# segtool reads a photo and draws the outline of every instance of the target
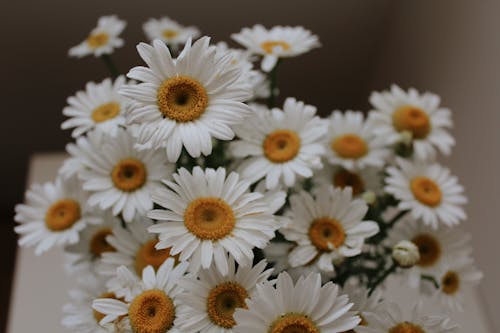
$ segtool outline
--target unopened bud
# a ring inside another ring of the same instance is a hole
[[[418,248],[413,242],[406,240],[402,240],[395,245],[392,250],[392,257],[399,266],[403,268],[409,268],[413,266],[419,262],[420,256]]]
[[[399,142],[403,144],[408,146],[411,145],[413,139],[413,135],[412,132],[408,131],[404,130],[406,131],[402,131],[400,134]]]
[[[373,205],[376,201],[377,197],[375,193],[372,191],[365,191],[362,195],[362,199],[369,205]]]

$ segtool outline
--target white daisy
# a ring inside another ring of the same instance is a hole
[[[415,89],[411,88],[406,92],[396,85],[391,85],[391,91],[377,92],[373,92],[370,98],[370,102],[376,110],[370,112],[370,116],[374,123],[374,130],[376,134],[385,139],[386,144],[393,144],[400,140],[400,134],[405,131],[411,133],[413,140],[414,156],[419,159],[426,159],[433,158],[437,150],[448,156],[455,141],[448,131],[452,126],[451,114],[450,109],[439,107],[440,99],[437,95],[429,93],[419,94]]]
[[[308,52],[312,49],[321,46],[317,36],[300,26],[295,27],[285,26],[276,26],[268,30],[261,25],[257,24],[250,28],[243,28],[239,33],[231,35],[231,38],[245,47],[253,53],[258,54],[263,56],[261,67],[263,71],[268,72],[274,68],[279,58],[292,57]]]
[[[91,163],[79,173],[83,181],[83,188],[91,193],[88,201],[91,206],[98,206],[104,210],[111,208],[114,216],[120,214],[126,222],[131,222],[136,214],[144,214],[154,206],[150,196],[152,191],[163,187],[160,180],[169,178],[174,166],[168,163],[164,154],[158,150],[144,150],[140,151],[134,148],[135,141],[129,131],[119,129],[115,140],[109,140],[95,151]]]
[[[391,167],[387,168],[387,172],[388,176],[385,180],[386,184],[385,191],[399,200],[398,208],[402,210],[411,210],[411,215],[416,219],[422,219],[425,223],[437,228],[439,222],[449,226],[455,225],[466,219],[466,215],[462,206],[467,202],[467,198],[463,195],[464,189],[458,182],[457,178],[451,175],[449,170],[436,163],[431,164],[418,161],[411,162],[397,157],[396,162],[397,167]]]
[[[116,48],[123,46],[124,42],[119,36],[126,26],[126,22],[119,19],[115,14],[110,16],[103,16],[99,18],[96,29],[94,28],[86,39],[78,45],[73,47],[69,50],[69,55],[73,57],[82,57],[88,55],[93,54],[97,57],[106,54],[111,54],[114,50]]]
[[[15,231],[20,235],[19,246],[36,246],[34,254],[39,255],[56,245],[76,244],[80,240],[79,233],[89,224],[99,224],[103,221],[100,216],[87,205],[87,195],[82,191],[80,182],[75,179],[64,181],[58,177],[54,183],[48,182],[42,185],[36,184],[32,185],[26,193],[25,204],[18,204],[15,208],[16,214],[14,220],[21,224],[15,227]]]
[[[171,254],[175,255],[180,253],[180,261],[190,260],[190,272],[196,272],[200,267],[207,268],[215,261],[216,266],[225,275],[228,269],[224,256],[226,250],[233,256],[238,264],[242,266],[248,266],[253,258],[253,247],[264,248],[279,228],[279,224],[270,211],[271,207],[262,194],[257,192],[249,192],[249,182],[240,180],[238,173],[232,172],[226,178],[226,172],[224,168],[203,170],[199,167],[195,167],[192,174],[182,167],[174,176],[175,182],[165,181],[169,189],[163,188],[153,194],[153,201],[166,209],[152,210],[147,217],[166,222],[151,226],[148,230],[153,233],[158,233],[160,242],[155,246],[159,249],[171,247]]]
[[[100,130],[114,137],[116,135],[118,127],[125,125],[125,119],[123,115],[126,105],[126,98],[118,94],[118,90],[126,84],[126,80],[124,76],[120,76],[113,82],[109,78],[97,84],[93,82],[88,82],[84,91],[78,91],[75,95],[68,98],[66,103],[70,104],[64,108],[63,114],[71,118],[63,122],[61,127],[63,129],[75,128],[71,134],[75,138],[95,128]]]
[[[353,302],[353,306],[351,310],[361,317],[361,322],[358,324],[361,326],[367,326],[368,324],[366,317],[379,312],[383,306],[382,299],[382,292],[378,289],[374,291],[370,296],[369,294],[369,290],[365,287],[361,285],[348,281],[344,286],[341,291],[347,294],[351,302]]]
[[[232,59],[231,55],[227,53],[223,55],[217,54],[216,48],[209,46],[209,37],[203,37],[193,44],[189,41],[177,59],[172,59],[169,50],[163,42],[155,39],[153,46],[143,43],[138,45],[138,52],[149,67],[135,67],[127,74],[130,78],[142,81],[142,83],[123,87],[120,93],[138,102],[127,115],[128,122],[139,125],[137,134],[138,142],[137,146],[142,149],[165,147],[169,161],[178,161],[183,145],[192,157],[211,154],[212,148],[212,137],[221,140],[230,140],[235,136],[231,127],[242,122],[245,117],[251,113],[250,108],[242,102],[251,97],[251,88],[242,75],[240,69],[229,65]]]
[[[229,269],[227,274],[221,274],[213,264],[209,269],[200,271],[196,276],[186,277],[178,283],[185,291],[179,295],[179,299],[186,307],[184,312],[180,313],[176,320],[181,331],[186,333],[192,332],[231,333],[236,323],[233,317],[234,311],[238,308],[246,308],[245,300],[253,296],[257,285],[267,280],[273,269],[266,270],[266,261],[263,260],[253,267],[252,266],[235,268],[235,262],[233,258],[226,259]]]
[[[253,116],[235,130],[240,139],[230,143],[231,153],[238,158],[248,157],[240,166],[238,170],[244,178],[249,179],[252,183],[264,178],[266,179],[266,188],[271,189],[275,188],[282,182],[289,188],[295,184],[297,176],[308,178],[313,175],[313,169],[322,168],[321,157],[324,152],[323,142],[327,129],[326,123],[316,116],[316,108],[297,101],[293,98],[287,98],[282,110],[276,108],[269,110],[264,107],[255,107]]]
[[[468,256],[456,256],[453,258],[449,258],[441,267],[441,271],[435,276],[440,286],[440,288],[435,294],[443,306],[453,311],[463,311],[463,306],[466,301],[465,291],[478,285],[483,277],[483,273],[474,266],[474,260]]]
[[[390,231],[387,241],[390,248],[402,240],[407,240],[412,242],[418,247],[420,258],[419,262],[411,268],[404,270],[408,278],[408,283],[415,288],[421,286],[421,281],[422,275],[435,276],[438,272],[442,270],[444,263],[453,258],[468,256],[472,251],[470,243],[470,234],[465,233],[457,228],[452,228],[445,226],[440,226],[436,229],[417,220],[406,218],[397,223],[394,228]]]
[[[450,319],[446,317],[433,315],[422,315],[422,304],[419,302],[414,308],[410,316],[404,315],[398,305],[388,302],[385,306],[385,308],[374,315],[372,314],[367,314],[367,317],[369,324],[368,326],[359,326],[355,328],[356,333],[440,333],[453,332],[457,326],[450,323]]]
[[[319,274],[311,274],[306,277],[302,277],[294,284],[288,274],[284,272],[279,275],[275,287],[269,281],[257,286],[255,295],[246,302],[248,309],[238,308],[234,315],[237,325],[233,328],[233,332],[240,333],[273,333],[296,332],[311,332],[334,333],[348,331],[353,328],[360,322],[360,318],[348,310],[353,306],[346,295],[340,295],[338,286],[330,282],[321,287],[321,279]]]
[[[348,170],[353,171],[370,166],[375,167],[379,167],[383,166],[388,155],[389,151],[384,147],[384,143],[374,132],[374,128],[372,122],[365,120],[361,112],[349,111],[343,113],[339,111],[334,111],[329,118],[329,127],[326,144],[327,146],[326,150],[327,152],[326,157],[331,164],[335,165],[339,165]]]
[[[101,131],[93,130],[88,132],[86,136],[82,136],[76,139],[76,143],[68,143],[66,146],[66,150],[70,157],[66,158],[58,172],[65,180],[79,175],[87,166],[92,164],[92,160],[95,159],[95,152],[99,150],[103,143],[110,140],[111,138]]]
[[[144,269],[140,283],[134,293],[123,301],[119,300],[102,298],[94,300],[93,305],[94,309],[106,316],[100,321],[101,325],[114,321],[123,316],[123,320],[126,332],[142,333],[161,332],[181,333],[174,321],[180,307],[177,298],[181,290],[177,285],[178,280],[184,275],[188,265],[187,263],[181,263],[174,267],[174,260],[170,257],[161,265],[156,273],[152,267],[148,266]],[[128,270],[122,266],[123,270],[117,270],[117,274],[122,274]]]
[[[286,239],[297,244],[289,254],[289,261],[292,267],[305,265],[317,259],[316,264],[323,271],[334,271],[333,262],[340,257],[351,257],[360,254],[365,239],[374,235],[379,231],[378,223],[370,221],[362,221],[368,209],[366,203],[359,199],[352,199],[352,189],[348,187],[344,189],[334,189],[331,185],[321,187],[314,191],[314,196],[304,191],[290,196],[290,210],[285,213],[290,217],[291,222],[280,229]]]
[[[151,42],[156,39],[159,39],[171,47],[176,50],[181,45],[185,44],[190,38],[195,39],[200,36],[200,32],[198,28],[193,26],[184,26],[165,16],[158,19],[151,18],[143,24],[143,30],[147,37]]]

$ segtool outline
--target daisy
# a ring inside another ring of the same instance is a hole
[[[62,123],[61,128],[64,129],[74,128],[72,135],[75,138],[95,128],[115,137],[119,126],[125,126],[125,119],[123,115],[126,105],[126,99],[122,96],[118,94],[118,90],[126,84],[126,80],[124,76],[120,76],[113,82],[109,78],[97,84],[93,82],[88,82],[84,91],[79,91],[75,95],[68,98],[67,103],[70,104],[63,109],[63,114],[71,118]]]
[[[184,26],[165,16],[159,19],[151,18],[143,24],[144,33],[151,42],[156,39],[161,40],[169,46],[176,50],[181,45],[186,43],[190,38],[195,39],[200,36],[200,32],[198,28],[193,26]]]
[[[253,183],[263,178],[266,178],[266,188],[275,189],[280,183],[284,183],[287,187],[291,187],[295,184],[297,176],[308,178],[313,175],[313,170],[322,168],[321,157],[324,152],[322,141],[327,129],[325,122],[315,115],[316,108],[298,101],[293,98],[287,98],[282,110],[276,108],[271,110],[264,107],[255,107],[253,116],[235,130],[240,139],[230,143],[230,151],[235,157],[240,158],[249,157],[243,161],[238,169],[242,176]]]
[[[387,172],[388,176],[385,180],[386,184],[385,191],[399,200],[398,208],[402,210],[411,210],[411,215],[416,219],[422,219],[424,223],[430,225],[436,229],[440,223],[450,226],[456,225],[467,218],[462,206],[467,202],[467,198],[463,195],[464,189],[458,182],[456,177],[451,175],[449,170],[436,163],[431,164],[419,161],[412,162],[397,157],[396,163],[397,167],[391,167],[387,168]]]
[[[417,220],[407,218],[398,222],[390,232],[387,241],[390,248],[402,240],[409,240],[417,246],[419,252],[420,258],[419,262],[411,268],[404,270],[408,278],[408,283],[415,288],[421,286],[421,275],[435,276],[442,268],[447,261],[453,258],[468,256],[472,251],[470,243],[470,234],[465,233],[458,229],[445,226],[440,226],[436,229]]]
[[[250,28],[243,28],[239,33],[231,35],[231,38],[245,47],[253,53],[258,54],[263,56],[261,67],[263,71],[270,72],[275,66],[279,58],[292,57],[308,52],[312,49],[320,46],[318,37],[302,27],[276,26],[269,30],[258,24]]]
[[[158,40],[153,41],[153,46],[143,43],[138,45],[137,50],[149,67],[135,67],[127,74],[130,78],[142,81],[140,84],[124,86],[120,91],[123,95],[135,100],[137,104],[127,115],[128,123],[138,125],[137,146],[142,149],[147,149],[165,147],[169,161],[175,162],[179,158],[183,145],[192,157],[198,157],[202,154],[209,155],[212,151],[212,137],[221,140],[230,140],[235,136],[231,126],[241,123],[252,110],[243,102],[251,97],[251,88],[238,68],[229,66],[232,58],[230,54],[219,55],[215,47],[209,46],[209,37],[203,37],[191,45],[190,39],[178,58],[174,60],[165,44]]]
[[[80,58],[92,54],[97,57],[105,54],[109,54],[113,53],[114,49],[123,46],[124,42],[119,36],[126,26],[126,22],[113,15],[110,16],[104,16],[99,18],[97,27],[93,29],[88,37],[83,42],[76,46],[72,47],[69,51],[69,56]]]
[[[346,295],[340,295],[338,286],[330,282],[321,287],[321,279],[319,274],[311,274],[306,277],[302,277],[294,284],[288,274],[286,272],[279,274],[275,288],[272,283],[266,282],[257,286],[255,295],[246,302],[247,309],[240,308],[235,311],[234,318],[237,324],[232,331],[238,333],[273,333],[296,332],[313,332],[332,333],[348,331],[353,328],[360,322],[360,318],[348,310],[353,306]]]
[[[236,308],[246,308],[246,300],[252,297],[256,290],[256,286],[268,279],[273,269],[266,270],[266,261],[263,260],[253,267],[240,267],[236,270],[234,258],[225,258],[229,269],[227,274],[222,274],[213,264],[209,269],[200,271],[196,277],[186,277],[178,283],[185,291],[179,295],[179,300],[187,307],[176,319],[182,332],[213,332],[228,333],[233,332],[232,328],[236,325],[233,315]]]
[[[361,326],[367,326],[368,324],[366,317],[378,313],[381,309],[383,305],[382,300],[382,293],[380,290],[376,290],[369,296],[369,290],[365,287],[348,281],[342,289],[342,292],[348,295],[349,299],[353,302],[353,306],[351,310],[361,317],[361,322],[358,324]]]
[[[380,138],[375,135],[373,125],[370,121],[364,120],[362,112],[347,111],[343,113],[339,111],[334,111],[329,118],[329,127],[327,139],[326,157],[332,165],[339,165],[348,170],[353,171],[364,168],[368,166],[377,167],[383,166],[388,155],[388,151],[384,146],[384,142]]]
[[[75,143],[68,143],[66,146],[66,152],[71,156],[64,160],[63,164],[58,172],[65,180],[79,175],[87,166],[92,164],[95,154],[105,142],[111,140],[103,131],[93,130],[88,132],[86,136],[82,136],[77,138]]]
[[[413,139],[413,148],[415,157],[419,159],[429,159],[434,157],[437,150],[446,155],[450,154],[451,148],[455,143],[455,141],[448,131],[452,126],[451,114],[450,109],[439,107],[440,99],[437,95],[429,93],[419,94],[415,89],[411,88],[406,92],[396,85],[391,85],[391,91],[377,92],[373,92],[370,98],[370,102],[376,110],[373,111],[369,114],[373,121],[375,134],[385,139],[386,144],[395,144],[400,138],[400,134],[404,132],[410,132]]]
[[[355,328],[356,333],[440,333],[453,332],[457,326],[450,323],[450,319],[446,317],[433,315],[422,315],[422,304],[419,302],[414,308],[410,316],[405,316],[402,312],[398,305],[388,302],[383,310],[380,311],[376,314],[367,314],[369,325],[367,326],[359,326]]]
[[[119,300],[107,298],[100,298],[93,301],[93,309],[105,315],[100,322],[101,325],[114,321],[123,316],[124,327],[126,332],[142,333],[159,332],[164,332],[179,333],[180,331],[174,321],[180,309],[179,303],[177,298],[181,290],[177,285],[178,280],[184,275],[188,265],[187,263],[181,263],[174,267],[174,260],[169,257],[160,267],[156,273],[151,266],[147,266],[143,271],[142,278],[134,293],[124,300]],[[121,270],[117,270],[117,274],[122,274]],[[128,271],[124,267],[123,271]]]
[[[150,212],[147,217],[165,222],[149,227],[149,232],[158,233],[160,242],[155,247],[159,249],[171,248],[170,253],[174,255],[180,254],[180,261],[190,260],[190,272],[196,272],[200,267],[209,268],[213,261],[222,274],[227,274],[228,268],[223,256],[227,251],[233,256],[238,264],[245,267],[252,262],[254,255],[252,251],[253,247],[264,248],[280,226],[278,222],[270,212],[271,207],[262,194],[257,192],[249,192],[249,182],[240,180],[239,175],[233,172],[226,177],[226,172],[223,168],[203,170],[199,167],[194,167],[192,174],[182,167],[173,177],[176,182],[164,181],[169,188],[162,188],[152,195],[154,202],[166,209],[157,209]]]
[[[16,226],[15,231],[20,235],[19,246],[36,246],[34,254],[39,255],[56,245],[76,244],[80,240],[79,232],[83,230],[87,224],[100,224],[102,220],[99,215],[87,205],[87,195],[82,191],[80,182],[75,179],[64,181],[57,177],[54,183],[48,182],[42,185],[34,183],[27,192],[25,204],[18,204],[15,208],[16,214],[14,218],[20,225]]]
[[[359,199],[352,199],[352,189],[348,187],[344,189],[335,189],[331,186],[323,186],[314,191],[314,196],[304,191],[290,196],[290,210],[286,213],[290,218],[291,222],[280,229],[286,239],[297,244],[289,254],[289,261],[292,267],[306,265],[315,259],[319,269],[330,272],[334,270],[333,262],[342,257],[351,257],[360,254],[365,239],[374,235],[379,231],[378,223],[370,221],[362,221],[368,209],[366,203]]]
[[[461,256],[448,259],[442,266],[440,271],[436,277],[440,287],[435,295],[443,306],[453,311],[463,311],[463,305],[465,302],[465,292],[478,285],[483,277],[483,273],[474,266],[474,260],[468,256]]]
[[[140,151],[134,148],[135,141],[130,132],[119,128],[115,140],[110,140],[93,152],[92,160],[85,169],[81,171],[80,175],[83,181],[83,188],[91,193],[88,201],[91,206],[98,206],[104,210],[112,208],[113,216],[120,214],[126,222],[131,222],[136,214],[144,214],[154,206],[150,196],[151,192],[162,187],[161,180],[169,177],[174,167],[168,163],[164,154],[158,150],[144,150]]]

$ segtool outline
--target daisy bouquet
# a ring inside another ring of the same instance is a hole
[[[16,206],[16,228],[21,246],[33,246],[38,255],[57,245],[66,251],[68,272],[78,283],[78,289],[70,291],[70,301],[64,308],[63,325],[73,332],[225,332],[299,333],[342,332],[428,333],[449,332],[456,327],[446,314],[463,309],[463,290],[480,282],[482,275],[474,266],[469,236],[456,226],[466,219],[463,206],[467,202],[457,178],[435,160],[439,154],[449,154],[455,141],[449,132],[452,123],[450,110],[440,106],[439,96],[392,86],[389,91],[373,92],[369,99],[373,109],[366,113],[358,111],[333,111],[326,119],[318,116],[315,106],[288,96],[282,105],[276,105],[279,63],[320,46],[318,37],[302,27],[245,28],[230,37],[244,48],[235,49],[222,42],[213,44],[194,27],[185,27],[167,17],[147,21],[143,28],[150,42],[137,44],[137,50],[144,63],[121,75],[112,60],[113,51],[124,43],[120,35],[126,24],[115,16],[100,17],[98,25],[82,43],[70,49],[70,56],[101,56],[112,76],[102,81],[86,83],[85,89],[68,98],[62,129],[71,129],[74,142],[67,145],[68,156],[53,182],[33,186],[26,192],[26,202]],[[386,279],[393,274],[429,300],[442,303],[442,313],[425,313],[419,301],[411,314],[405,315],[384,291]]]

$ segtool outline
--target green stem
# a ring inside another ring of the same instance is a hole
[[[378,286],[392,273],[396,270],[397,266],[397,264],[396,263],[392,263],[392,265],[380,276],[373,282],[369,284],[369,291],[368,296],[370,296],[377,287]]]
[[[267,103],[268,108],[272,108],[276,106],[276,100],[275,102],[276,96],[277,79],[278,73],[278,68],[280,61],[279,59],[278,61],[274,67],[268,75],[269,81],[269,86],[270,92]]]
[[[400,212],[395,216],[387,223],[386,228],[391,228],[403,217],[410,211],[408,210],[404,210]]]
[[[106,66],[110,72],[113,78],[115,78],[120,75],[120,72],[119,72],[110,55],[108,54],[103,54],[101,57],[104,62]]]
[[[421,279],[429,281],[433,284],[436,289],[438,289],[440,288],[439,284],[436,279],[432,276],[428,275],[421,275]]]

